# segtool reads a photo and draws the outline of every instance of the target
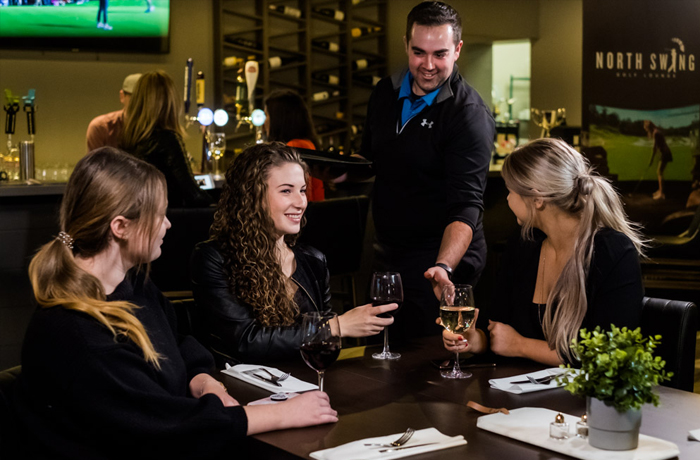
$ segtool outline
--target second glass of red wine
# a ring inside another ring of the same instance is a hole
[[[313,369],[318,373],[318,382],[319,390],[323,392],[324,374],[326,370],[337,358],[340,352],[341,346],[341,339],[339,335],[340,330],[339,325],[338,318],[336,313],[323,313],[313,312],[302,314],[302,341],[300,349],[302,357],[308,366]]]
[[[400,307],[403,301],[403,291],[401,277],[399,273],[393,272],[375,272],[373,274],[370,289],[370,297],[374,307],[391,303],[397,303]],[[392,360],[400,358],[400,354],[390,352],[388,338],[388,327],[384,329],[384,344],[383,351],[372,355],[373,359]],[[398,309],[392,312],[394,315]],[[387,313],[386,316],[391,316]]]

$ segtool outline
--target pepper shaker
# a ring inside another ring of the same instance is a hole
[[[550,438],[560,440],[564,440],[569,438],[569,424],[565,421],[564,416],[560,413],[558,413],[555,418],[555,421],[550,424]]]

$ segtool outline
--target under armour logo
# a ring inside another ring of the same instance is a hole
[[[429,128],[427,129],[431,129],[434,122],[435,121],[428,122],[427,119],[423,119],[421,126],[425,127],[426,126]]]

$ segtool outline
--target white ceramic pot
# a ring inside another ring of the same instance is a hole
[[[591,446],[601,449],[610,450],[629,450],[637,448],[642,414],[641,410],[632,409],[622,413],[617,411],[614,406],[608,406],[603,401],[587,396],[587,417],[589,430],[588,441]]]

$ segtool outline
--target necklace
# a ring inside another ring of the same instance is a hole
[[[546,273],[546,250],[544,244],[544,240],[541,247],[542,261],[542,273],[540,289],[540,300],[545,299],[544,294],[545,275]],[[537,303],[538,317],[541,328],[542,326],[542,306],[544,305],[546,309],[546,299],[544,304],[541,303]]]

